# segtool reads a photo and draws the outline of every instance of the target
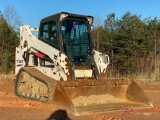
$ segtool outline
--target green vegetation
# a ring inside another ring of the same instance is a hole
[[[18,44],[19,41],[18,34],[13,28],[14,27],[9,26],[9,25],[6,21],[1,15],[0,17],[0,73],[8,73],[12,71],[14,67],[14,57],[15,49]]]
[[[107,17],[103,25],[96,27],[93,33],[93,37],[97,37],[97,35],[99,36],[98,41],[95,42],[95,49],[100,48],[100,51],[105,52],[103,53],[109,54],[111,61],[108,71],[110,71],[109,73],[109,77],[130,77],[135,78],[139,76],[142,76],[150,79],[159,80],[160,78],[159,71],[160,73],[160,22],[158,18],[146,18],[143,20],[141,20],[141,16],[133,15],[129,12],[125,13],[121,18],[116,18],[114,13],[107,15]]]

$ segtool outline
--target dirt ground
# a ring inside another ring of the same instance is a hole
[[[137,81],[137,82],[140,86],[151,99],[153,101],[154,107],[155,108],[142,109],[138,111],[134,110],[134,108],[129,108],[125,110],[113,112],[109,112],[101,114],[95,114],[80,116],[75,116],[71,114],[67,114],[67,112],[63,110],[59,110],[55,108],[50,104],[44,104],[40,102],[26,100],[18,97],[14,95],[14,82],[12,81],[1,79],[0,82],[0,120],[47,120],[51,115],[53,116],[57,116],[57,115],[62,117],[67,116],[72,120],[144,120],[142,119],[149,120],[156,120],[160,119],[160,82],[142,82]],[[57,119],[60,120],[66,120],[64,119]]]

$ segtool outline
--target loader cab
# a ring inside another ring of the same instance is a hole
[[[73,65],[80,66],[86,66],[90,62],[91,56],[91,49],[92,49],[91,45],[90,30],[90,26],[92,25],[93,21],[93,17],[89,16],[79,15],[67,13],[61,12],[63,13],[56,14],[48,17],[41,20],[40,26],[39,39],[45,42],[55,48],[65,53],[68,57],[70,61]]]

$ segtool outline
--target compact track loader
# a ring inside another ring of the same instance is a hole
[[[41,20],[40,24],[39,29],[35,28],[31,28],[27,25],[22,25],[20,28],[20,45],[16,48],[15,57],[15,72],[16,76],[15,87],[15,93],[16,95],[27,99],[40,101],[46,103],[51,103],[69,111],[76,115],[88,114],[93,113],[102,113],[108,111],[117,110],[121,110],[131,106],[136,108],[141,107],[147,107],[152,106],[152,102],[145,94],[142,89],[138,86],[134,80],[126,79],[111,79],[105,78],[106,70],[109,63],[109,56],[101,53],[93,49],[92,39],[90,35],[91,29],[93,22],[93,17],[91,16],[79,15],[62,12],[45,18]],[[38,32],[38,36],[34,35],[34,32]]]

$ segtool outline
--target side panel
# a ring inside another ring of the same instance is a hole
[[[24,53],[24,50],[19,47],[16,47],[15,56],[15,75],[17,75],[20,69],[25,66],[26,63],[25,62],[23,57],[22,57]]]
[[[107,67],[109,64],[109,56],[105,54],[103,54],[95,50],[94,51],[94,58],[96,65],[98,69],[98,71],[101,77],[104,77],[104,75],[106,72]]]

